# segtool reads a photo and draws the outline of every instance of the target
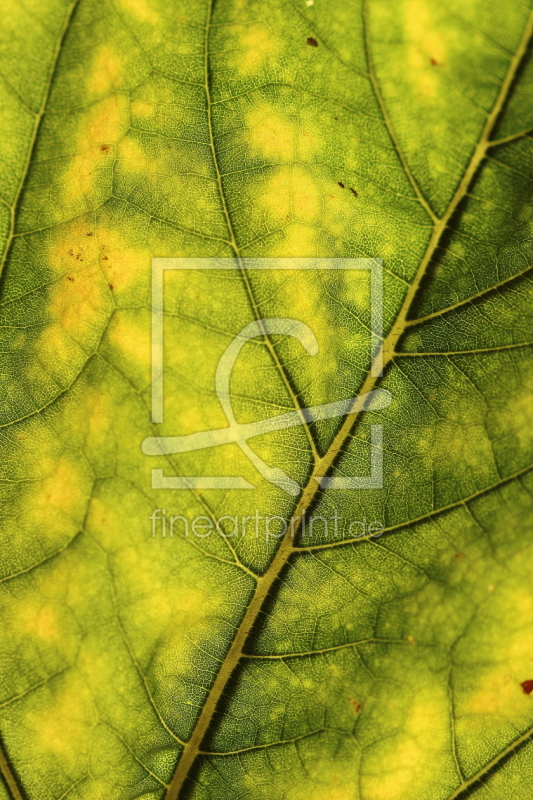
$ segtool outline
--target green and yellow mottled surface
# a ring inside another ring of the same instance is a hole
[[[105,0],[0,0],[0,230],[2,267],[0,309],[0,432],[1,494],[0,673],[0,800],[529,800],[533,794],[533,596],[533,282],[533,60],[529,48],[533,19],[529,4],[518,0]],[[254,317],[300,318],[312,327],[321,348],[314,360],[293,340],[279,336],[245,345],[233,374],[233,402],[238,420],[248,422],[383,386],[394,398],[387,409],[259,436],[250,445],[270,465],[284,468],[304,489],[298,500],[261,478],[235,444],[181,456],[149,458],[141,453],[142,440],[157,433],[180,435],[227,425],[214,390],[214,369],[227,344]],[[150,422],[151,257],[299,257],[384,259],[384,378],[369,377],[368,280],[363,273],[174,272],[165,278],[166,423],[156,429]],[[261,535],[192,537],[152,537],[150,515],[156,507],[187,517],[314,514],[382,522],[382,537],[339,541],[318,526],[314,540]],[[383,424],[384,488],[318,491],[314,475],[354,476],[368,473],[370,424]],[[150,488],[153,466],[170,475],[243,475],[257,491],[163,491]]]

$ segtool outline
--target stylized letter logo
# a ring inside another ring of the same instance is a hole
[[[288,318],[271,318],[251,322],[239,333],[225,350],[218,363],[215,379],[216,393],[228,421],[228,427],[175,437],[167,436],[146,438],[141,446],[144,454],[152,456],[182,453],[208,448],[230,443],[236,443],[261,475],[268,481],[294,497],[300,493],[301,487],[282,470],[268,465],[252,451],[248,443],[250,438],[266,433],[280,430],[320,420],[343,416],[363,410],[376,410],[384,408],[392,401],[389,391],[378,389],[340,401],[295,410],[253,423],[239,424],[234,416],[230,395],[230,379],[234,364],[244,344],[251,339],[266,334],[282,334],[296,338],[302,345],[310,356],[316,355],[319,349],[316,337],[308,326],[300,321]],[[315,477],[321,487],[343,489],[382,488],[382,425],[371,425],[371,475],[367,477]],[[183,489],[251,489],[256,488],[242,477],[164,477],[162,469],[153,469],[152,474],[152,488]]]

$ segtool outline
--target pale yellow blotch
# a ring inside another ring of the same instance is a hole
[[[52,540],[62,540],[75,534],[83,518],[90,489],[90,483],[73,461],[65,457],[52,458],[44,457],[38,466],[46,477],[31,485],[20,520],[24,528],[38,531],[41,538],[46,537]]]
[[[126,12],[134,17],[141,22],[147,22],[155,24],[160,20],[160,14],[155,9],[149,0],[121,0],[121,5]]]
[[[280,168],[269,180],[263,193],[260,198],[260,203],[269,210],[274,220],[284,222],[295,220],[301,222],[310,223],[317,219],[321,210],[321,198],[322,194],[310,171],[299,165],[293,165]]]
[[[346,274],[346,280],[341,295],[342,300],[348,304],[354,304],[363,309],[370,309],[371,297],[371,288],[370,271],[365,270],[357,271],[355,270]],[[355,334],[355,340],[359,342],[364,341],[364,337]]]
[[[99,248],[96,228],[83,221],[60,228],[60,234],[50,245],[47,256],[47,262],[53,272],[58,275],[49,288],[48,307],[49,322],[43,329],[35,344],[35,359],[29,361],[27,368],[28,375],[36,380],[42,380],[40,369],[44,366],[45,370],[55,372],[64,369],[64,364],[79,356],[79,347],[74,343],[79,343],[84,347],[93,340],[110,310],[109,292],[98,264]]]
[[[32,604],[25,605],[19,605],[17,608],[17,620],[19,625],[31,636],[35,636],[40,639],[46,641],[51,641],[57,639],[59,632],[59,626],[56,611],[49,605],[44,605],[36,606]]]
[[[115,549],[122,546],[125,532],[123,522],[123,518],[117,506],[106,502],[98,497],[93,497],[88,508],[86,523],[86,528],[90,535],[95,537],[103,547],[111,552]]]
[[[322,786],[315,787],[306,791],[305,796],[306,800],[354,800],[358,795],[358,791],[356,782],[350,782],[337,787],[333,786],[324,787]],[[335,780],[335,776],[333,776],[333,780]]]
[[[96,178],[110,156],[110,145],[118,142],[127,129],[129,121],[128,102],[126,96],[113,94],[95,104],[85,113],[80,121],[76,147],[76,155],[72,158],[64,176],[63,183],[64,200],[69,204],[93,196]]]
[[[72,435],[82,440],[87,448],[97,449],[103,445],[112,427],[116,409],[110,396],[102,389],[88,388],[82,398],[77,398],[77,402],[69,406],[65,418],[64,427]]]
[[[125,246],[118,237],[107,237],[108,246],[100,252],[100,266],[111,290],[115,292],[119,292],[137,285],[149,276],[151,261],[151,251],[147,248]]]
[[[60,275],[70,270],[77,270],[81,267],[96,262],[98,257],[98,245],[95,235],[95,230],[92,225],[82,220],[77,221],[60,228],[60,235],[54,238],[48,249],[47,262],[54,272]]]
[[[48,308],[51,319],[59,324],[61,329],[68,337],[77,341],[83,341],[86,336],[88,329],[94,326],[104,306],[104,288],[101,274],[99,268],[94,265],[82,271],[73,270],[71,274],[62,276],[54,285]]]
[[[270,60],[278,55],[280,48],[280,39],[275,37],[265,26],[259,23],[255,23],[241,32],[238,38],[239,48],[239,54],[236,64],[238,71],[243,75],[254,75],[262,68],[268,64]]]
[[[119,312],[112,321],[109,328],[109,342],[118,349],[121,355],[145,370],[148,379],[151,362],[150,335],[150,329],[146,319],[140,320]]]
[[[120,166],[127,172],[139,173],[146,172],[147,166],[147,159],[140,145],[133,138],[124,138],[119,144],[117,148],[117,154],[120,161]]]
[[[412,793],[412,787],[416,786],[421,796],[443,770],[448,768],[449,737],[448,730],[448,700],[445,687],[433,685],[415,695],[411,708],[407,712],[402,733],[380,744],[368,758],[370,768],[362,782],[363,794],[375,800],[408,800]]]
[[[261,156],[267,159],[275,161],[288,162],[296,160],[307,161],[322,148],[323,142],[321,135],[312,124],[304,124],[295,116],[282,115],[271,105],[262,101],[247,115],[246,122],[249,133],[249,143],[252,154]]]
[[[98,721],[98,714],[91,693],[83,679],[74,672],[67,672],[60,687],[54,695],[52,704],[37,711],[30,711],[25,720],[32,742],[31,750],[35,753],[45,751],[57,757],[65,770],[75,768],[81,756],[89,751],[92,732]]]
[[[134,100],[131,104],[131,109],[132,117],[135,117],[143,119],[147,119],[151,117],[155,114],[155,102],[148,102],[144,100]]]
[[[41,482],[39,489],[32,491],[32,504],[40,509],[57,510],[68,516],[76,516],[86,499],[85,482],[82,478],[76,465],[69,459],[65,457],[59,457],[55,459],[46,458],[43,463],[43,472],[49,473]]]
[[[101,97],[114,91],[120,84],[122,80],[123,63],[121,58],[112,48],[107,45],[102,45],[97,48],[92,65],[88,73],[87,86],[89,94]]]
[[[488,592],[495,592],[495,602],[498,608],[498,619],[493,621],[492,628],[485,624],[487,635],[483,644],[483,654],[490,655],[490,668],[476,668],[476,686],[471,692],[461,697],[457,705],[458,713],[461,718],[467,717],[469,729],[486,730],[487,725],[501,724],[504,719],[519,720],[530,713],[531,701],[522,691],[520,683],[531,678],[533,674],[531,643],[533,636],[533,595],[529,589],[499,589],[490,583],[487,587]],[[507,619],[509,624],[501,625],[500,619]]]
[[[526,450],[530,447],[533,440],[533,429],[531,423],[533,415],[533,378],[525,374],[523,380],[525,385],[517,391],[509,393],[509,398],[504,409],[497,415],[501,421],[500,425],[507,433],[516,438],[518,444],[520,448]]]
[[[409,44],[407,52],[407,65],[409,69],[406,74],[410,77],[418,94],[429,97],[438,96],[440,76],[440,71],[445,65],[447,57],[447,50],[444,35],[436,29],[438,24],[430,12],[431,7],[427,0],[409,0],[404,7],[404,21],[406,37]]]
[[[274,257],[312,257],[318,255],[318,233],[317,229],[305,224],[297,223],[292,223],[287,226],[284,231],[284,239],[276,243],[271,249],[268,255]]]

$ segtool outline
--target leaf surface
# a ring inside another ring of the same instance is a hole
[[[3,1],[0,63],[3,148],[0,163],[1,284],[0,437],[2,479],[0,800],[186,800],[450,800],[530,797],[533,760],[532,428],[532,108],[531,8],[521,2],[405,0],[259,2],[252,0]],[[254,453],[303,488],[297,498],[262,477],[235,443],[178,455],[148,457],[140,449],[146,436],[181,436],[228,426],[215,389],[216,366],[229,343],[254,319],[293,318],[311,327],[320,348],[313,357],[292,337],[270,333],[245,344],[232,374],[231,399],[238,422],[248,423],[383,388],[392,394],[390,406],[261,434],[250,442]],[[175,270],[165,276],[165,423],[151,424],[151,261],[153,257],[233,259],[235,270]],[[249,258],[382,259],[384,340],[373,365],[369,355],[369,274],[352,270],[243,270]],[[153,490],[152,468],[170,476],[241,475],[256,490]],[[383,452],[384,480],[382,489],[321,489],[316,477],[367,476],[373,450]],[[383,445],[371,440],[374,425],[382,425]]]

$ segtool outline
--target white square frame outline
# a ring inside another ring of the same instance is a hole
[[[152,360],[151,401],[151,416],[153,425],[164,421],[164,275],[167,270],[264,270],[275,271],[326,270],[366,270],[370,272],[370,348],[371,364],[370,373],[372,377],[381,377],[383,373],[383,259],[363,258],[251,258],[239,262],[226,258],[204,258],[154,257],[152,261],[152,332],[151,355]],[[360,477],[314,477],[322,488],[346,489],[383,488],[383,432],[381,424],[371,424],[371,475]],[[164,477],[162,469],[152,469],[152,488],[168,489],[205,488],[222,488],[223,483],[230,489],[230,482],[240,479]],[[256,488],[242,479],[240,488]],[[220,481],[220,486],[215,487],[215,481]]]

